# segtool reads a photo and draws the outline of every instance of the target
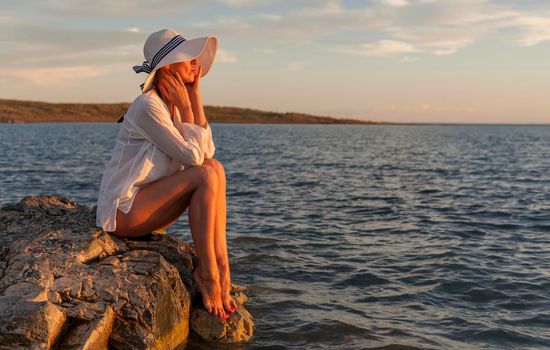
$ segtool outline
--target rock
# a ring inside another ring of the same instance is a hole
[[[192,247],[169,235],[151,235],[136,239],[119,238],[95,227],[95,207],[83,206],[57,195],[43,195],[35,197],[26,197],[15,205],[7,205],[0,209],[0,349],[26,348],[51,349],[174,349],[187,341],[191,327],[203,340],[227,343],[247,342],[251,340],[254,328],[252,317],[242,305],[246,300],[245,288],[232,285],[232,292],[239,308],[227,321],[208,314],[202,306],[202,300],[191,275],[197,259]]]
[[[0,317],[1,321],[0,326],[0,346],[11,349],[17,346],[29,348],[39,348],[43,347],[49,349],[60,339],[62,334],[66,327],[67,319],[67,314],[62,308],[52,303],[45,301],[21,303],[19,298],[15,296],[2,296],[0,299]]]
[[[193,330],[203,339],[211,342],[234,343],[240,343],[248,341],[253,335],[254,327],[253,319],[251,315],[242,305],[247,299],[245,294],[246,288],[240,286],[232,285],[232,291],[231,291],[238,306],[238,308],[227,320],[223,320],[218,317],[213,317],[202,307],[196,304],[193,305],[191,313],[191,325]]]

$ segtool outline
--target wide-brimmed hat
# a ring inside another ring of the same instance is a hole
[[[204,77],[209,71],[214,61],[217,52],[218,40],[216,36],[209,36],[196,38],[187,40],[174,30],[170,29],[165,29],[152,33],[146,40],[143,51],[145,59],[142,65],[136,65],[133,68],[136,73],[144,72],[149,73],[145,81],[141,86],[143,92],[150,90],[153,86],[154,77],[157,70],[168,64],[196,59],[202,67],[201,77]]]

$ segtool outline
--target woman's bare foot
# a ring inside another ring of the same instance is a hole
[[[230,282],[229,272],[229,268],[222,266],[218,266],[220,273],[221,297],[224,308],[227,313],[231,314],[239,308],[236,303],[230,294],[231,287]]]
[[[231,296],[229,292],[230,290],[230,286],[226,288],[222,288],[222,301],[225,311],[231,314],[237,310],[238,308],[237,304]]]
[[[218,280],[214,278],[203,278],[199,272],[197,267],[193,272],[193,277],[198,286],[201,293],[202,294],[203,304],[205,308],[209,313],[213,315],[218,316],[223,319],[227,319],[229,316],[225,311],[222,302],[220,285]]]

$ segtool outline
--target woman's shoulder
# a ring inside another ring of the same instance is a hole
[[[163,102],[153,89],[151,89],[141,94],[136,97],[132,104],[141,105],[162,105]]]
[[[153,110],[157,112],[161,112],[165,110],[164,103],[156,93],[152,89],[148,91],[137,96],[131,104],[130,108],[129,108],[128,112],[132,114],[142,113],[144,112]]]

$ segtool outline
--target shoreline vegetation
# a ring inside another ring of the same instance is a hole
[[[116,123],[118,119],[126,113],[130,103],[55,103],[6,99],[0,99],[0,123],[36,123],[59,122],[97,122]],[[290,112],[283,113],[279,112],[272,112],[246,108],[222,106],[208,106],[204,107],[208,120],[213,123],[247,123],[270,124],[377,124],[393,124],[395,123],[352,119],[348,118],[344,119]]]

